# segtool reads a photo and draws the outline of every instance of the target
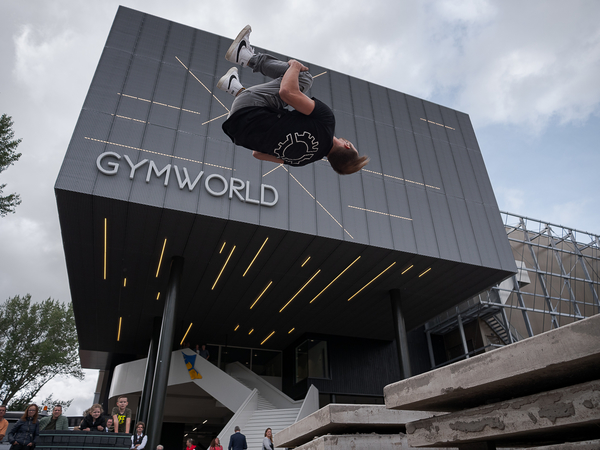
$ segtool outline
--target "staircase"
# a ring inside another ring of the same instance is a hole
[[[319,406],[306,408],[304,401],[297,401],[293,400],[267,381],[239,363],[232,363],[227,366],[226,373],[245,388],[252,392],[244,404],[238,409],[233,417],[218,436],[225,448],[235,426],[240,426],[242,434],[246,436],[248,450],[261,450],[266,428],[271,428],[274,435],[296,422],[300,414],[306,415],[317,410]],[[318,392],[316,396],[318,404]]]
[[[486,323],[494,332],[502,342],[505,346],[506,345],[510,344],[510,339],[506,329],[505,328],[495,315],[494,315],[483,318]]]
[[[269,410],[276,409],[276,406],[267,400],[259,391],[258,396],[258,403],[257,410]],[[232,377],[249,389],[252,390],[255,388],[250,381],[239,377],[234,376]]]
[[[261,450],[265,431],[268,427],[272,429],[273,435],[295,423],[299,408],[281,409],[272,409],[258,410],[253,413],[252,417],[248,422],[242,432],[246,437],[248,446],[248,450]]]
[[[257,408],[241,431],[246,437],[248,446],[248,450],[261,450],[265,432],[268,427],[272,429],[273,435],[295,423],[301,406],[286,408],[278,408],[265,398],[259,391],[258,393]],[[232,375],[239,382],[251,390],[257,387],[248,379]]]

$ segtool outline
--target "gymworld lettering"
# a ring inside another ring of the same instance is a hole
[[[174,170],[180,191],[187,187],[190,192],[195,188],[202,178],[204,171],[200,172],[192,182],[190,178],[186,167],[181,167],[181,173],[177,165],[167,164],[160,172],[153,160],[144,159],[135,164],[132,161],[127,155],[120,155],[115,152],[104,152],[97,157],[96,164],[99,171],[104,174],[110,176],[117,174],[120,164],[109,159],[104,163],[105,158],[113,158],[117,160],[124,158],[130,168],[129,177],[132,181],[137,170],[141,168],[147,164],[146,183],[149,183],[153,172],[158,179],[164,175],[164,186],[168,185],[172,168]],[[207,192],[212,196],[219,197],[228,193],[229,199],[232,199],[234,194],[240,201],[253,204],[271,207],[277,203],[278,199],[278,191],[272,186],[261,183],[260,192],[260,200],[251,198],[250,195],[250,182],[232,177],[228,180],[224,177],[218,174],[211,174],[206,177],[203,184]],[[265,201],[265,191],[271,191],[274,197],[272,201]],[[220,190],[214,190],[215,185],[221,188]]]

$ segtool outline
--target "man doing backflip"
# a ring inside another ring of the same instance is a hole
[[[319,160],[326,156],[333,169],[340,174],[351,174],[357,172],[368,163],[368,157],[359,155],[352,142],[334,136],[335,118],[331,109],[317,98],[310,98],[304,94],[312,85],[312,77],[307,67],[294,59],[287,62],[280,61],[268,54],[255,53],[249,42],[249,36],[252,30],[248,24],[238,35],[228,50],[225,58],[229,61],[251,69],[273,79],[266,83],[246,88],[240,82],[237,67],[232,67],[219,81],[216,87],[235,96],[228,118],[222,125],[223,130],[235,144],[253,150],[253,156],[257,159],[296,166],[302,166]],[[294,110],[286,109],[289,104]]]

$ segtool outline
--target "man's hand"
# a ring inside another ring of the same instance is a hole
[[[300,91],[299,84],[299,76],[300,72],[309,70],[308,68],[296,60],[290,60],[288,63],[290,67],[285,73],[282,79],[280,87],[279,94],[282,100],[297,111],[303,114],[307,115],[311,114],[315,107],[315,102],[310,98]]]
[[[280,159],[273,155],[262,153],[257,151],[253,151],[253,157],[257,159],[276,163],[283,164],[284,164],[284,161]]]
[[[293,59],[288,61],[288,65],[292,68],[299,68],[297,69],[301,72],[308,71],[309,69],[301,63],[298,61]]]

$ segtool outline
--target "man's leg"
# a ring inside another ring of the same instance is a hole
[[[248,61],[248,67],[252,68],[254,72],[259,72],[274,79],[266,83],[261,84],[246,88],[237,95],[232,105],[229,115],[230,116],[236,111],[243,108],[253,106],[266,107],[270,107],[278,109],[283,109],[288,105],[278,96],[282,78],[289,66],[287,62],[283,62],[268,54],[256,54]],[[308,72],[301,72],[299,76],[299,83],[300,89],[303,93],[312,86],[312,75]]]
[[[289,67],[288,63],[280,60],[268,54],[257,53],[249,60],[248,65],[255,72],[259,72],[266,76],[274,79],[276,81],[278,78],[280,86],[281,79]],[[301,92],[307,91],[312,85],[312,75],[308,72],[300,72],[299,77],[299,85]],[[258,85],[259,86],[263,86],[266,84]],[[271,83],[266,83],[267,85]]]

